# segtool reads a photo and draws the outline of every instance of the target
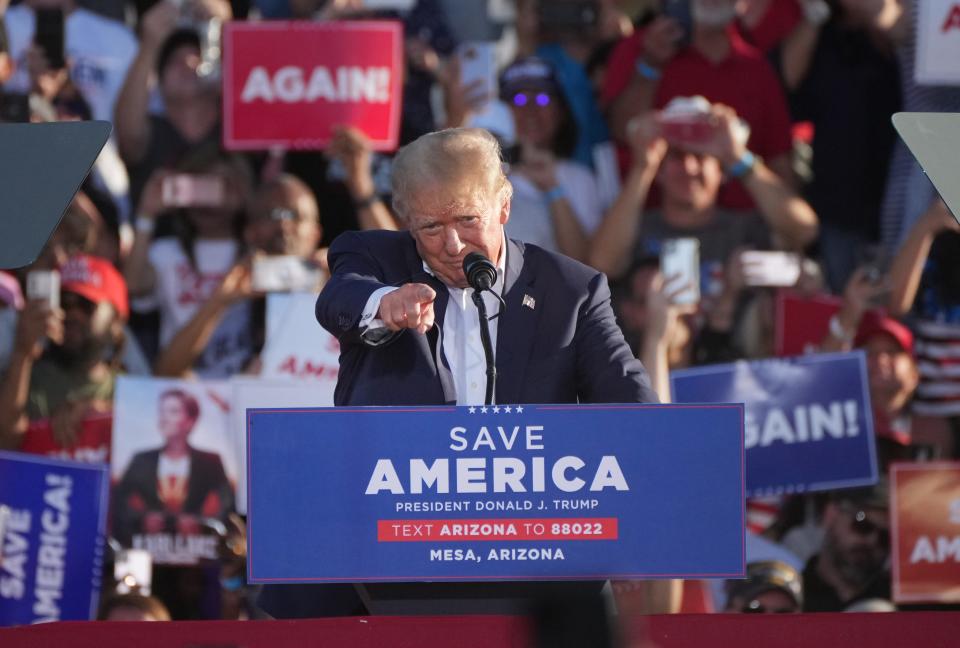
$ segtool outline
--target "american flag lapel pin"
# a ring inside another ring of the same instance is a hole
[[[522,300],[522,305],[529,308],[534,311],[536,302],[532,296],[525,294]]]

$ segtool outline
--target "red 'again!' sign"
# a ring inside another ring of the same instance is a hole
[[[401,105],[402,25],[395,22],[365,21],[320,23],[306,22],[232,22],[225,28],[223,70],[224,146],[229,149],[324,149],[329,142],[337,125],[355,126],[367,135],[374,150],[394,150],[397,145]]]

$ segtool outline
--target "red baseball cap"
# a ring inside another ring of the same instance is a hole
[[[119,315],[125,319],[129,316],[127,285],[123,277],[109,261],[100,257],[85,255],[74,255],[60,269],[62,290],[75,293],[95,303],[108,302],[114,307]]]
[[[872,338],[878,334],[885,334],[889,336],[906,352],[913,356],[914,350],[914,337],[910,330],[898,321],[888,316],[881,311],[872,310],[866,312],[861,320],[854,342],[854,347],[862,347]]]

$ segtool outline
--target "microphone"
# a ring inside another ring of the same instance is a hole
[[[490,290],[496,281],[497,273],[495,265],[486,257],[482,254],[477,252],[471,252],[463,259],[463,271],[469,286],[477,292],[485,290]]]

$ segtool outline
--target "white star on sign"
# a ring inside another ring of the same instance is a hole
[[[500,408],[497,406],[495,406],[492,408],[494,413],[498,413],[500,412]]]
[[[471,414],[474,414],[477,408],[472,406],[468,408],[468,412]]]
[[[516,412],[518,413],[522,413],[523,411],[523,407],[518,405],[515,409]]]
[[[486,406],[482,406],[484,407],[481,407],[481,413],[487,413],[488,409]]]
[[[505,406],[503,409],[505,413],[511,413],[512,410],[510,406]]]

